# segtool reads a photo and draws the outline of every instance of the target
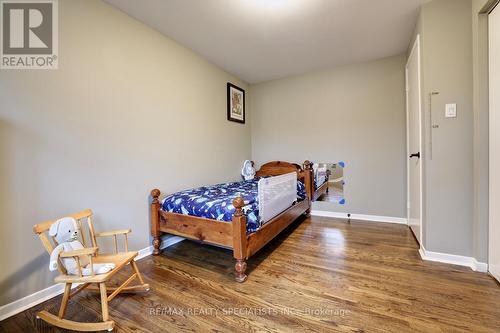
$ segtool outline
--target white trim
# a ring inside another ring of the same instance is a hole
[[[49,287],[2,306],[0,306],[0,321],[4,320],[23,311],[50,299],[64,293],[64,284],[55,284]],[[184,240],[184,238],[176,236],[170,236],[162,241],[161,249],[163,249]],[[135,260],[139,260],[152,254],[153,250],[153,246],[150,246],[138,251],[139,253]],[[79,284],[75,284],[73,288],[77,287]]]
[[[475,258],[457,255],[435,252],[427,251],[422,245],[418,252],[423,260],[438,262],[456,265],[470,267],[473,271],[482,272],[488,272],[488,264],[486,263],[478,262]]]
[[[499,243],[500,239],[500,224],[498,220],[500,213],[497,206],[498,199],[500,195],[498,188],[499,174],[497,171],[500,157],[497,152],[498,148],[498,138],[497,134],[499,122],[498,115],[498,109],[500,105],[499,95],[500,82],[496,73],[499,69],[499,65],[497,61],[491,60],[499,57],[497,55],[500,51],[500,46],[496,41],[498,37],[499,13],[500,9],[494,6],[489,13],[488,20],[488,52],[489,56],[488,71],[489,80],[488,84],[489,96],[489,145],[488,149],[489,165],[489,191],[489,200],[488,237],[488,250],[489,256],[488,261],[490,273],[496,280],[500,281],[500,258],[499,254],[500,247]]]
[[[311,215],[317,216],[337,218],[346,219],[357,220],[370,221],[388,223],[404,224],[407,225],[407,218],[398,217],[378,216],[373,215],[355,214],[350,214],[350,217],[348,217],[348,213],[334,212],[326,211],[312,210]]]
[[[479,262],[474,258],[473,259],[473,266],[472,268],[474,271],[486,273],[488,272],[488,265],[487,263]]]
[[[419,143],[420,159],[419,163],[420,185],[420,215],[419,238],[419,242],[423,243],[423,164],[425,155],[423,151],[422,138],[422,102],[421,79],[421,73],[420,34],[417,34],[415,41],[405,66],[405,79],[406,101],[406,117],[407,121],[406,123],[407,145],[407,156],[411,155],[409,144],[409,115],[408,92],[408,64],[413,55],[414,51],[418,50],[417,56],[418,74],[417,72],[418,86],[418,92],[419,98],[418,102],[419,122]],[[410,214],[410,166],[408,161],[407,163],[407,222],[409,226]]]
[[[161,244],[160,249],[164,249],[168,247],[178,243],[184,240],[184,238],[177,236],[170,236],[164,238],[166,239],[162,239],[162,243]],[[139,253],[135,260],[139,260],[152,254],[153,252],[153,246],[149,246],[145,248],[138,251]]]
[[[39,291],[15,301],[0,307],[0,321],[5,319],[45,301],[57,296],[64,292],[64,284],[54,284],[54,285]]]

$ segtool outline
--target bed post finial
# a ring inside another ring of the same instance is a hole
[[[243,213],[242,208],[244,205],[244,201],[242,197],[238,195],[233,201],[233,205],[235,208],[235,212],[233,216],[232,222],[233,234],[233,255],[236,260],[235,267],[235,280],[240,283],[245,281],[247,277],[245,273],[247,267],[246,260],[247,243],[246,224],[246,218]]]
[[[303,164],[304,171],[305,170],[309,170],[311,167],[311,162],[309,160],[305,160]]]
[[[158,189],[154,189],[151,191],[151,195],[153,199],[154,202],[154,200],[158,201],[159,195],[160,197],[161,191]]]
[[[158,255],[160,250],[161,242],[159,224],[159,212],[160,206],[159,197],[162,192],[158,189],[153,189],[150,194],[152,198],[151,209],[151,234],[153,238],[153,243],[152,241],[153,249],[153,255]]]
[[[243,215],[242,210],[243,205],[244,207],[244,201],[242,197],[238,195],[233,201],[233,206],[234,206],[236,210],[234,216],[241,216]]]

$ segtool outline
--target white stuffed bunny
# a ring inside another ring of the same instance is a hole
[[[58,266],[58,259],[61,252],[66,252],[75,250],[79,250],[84,248],[82,244],[78,239],[78,233],[79,233],[76,220],[71,217],[65,217],[52,224],[49,230],[49,236],[55,237],[58,244],[51,253],[50,258],[49,269],[52,271],[56,270]],[[74,258],[61,258],[62,262],[68,273],[68,274],[79,275],[78,264]],[[103,274],[108,272],[114,268],[116,264],[110,263],[95,263],[93,267],[94,274]],[[89,255],[84,255],[79,257],[81,268],[82,266],[82,275],[87,276],[91,275]]]
[[[244,180],[250,180],[254,178],[256,173],[256,172],[253,166],[253,162],[249,160],[245,160],[241,173],[242,177],[243,175]]]

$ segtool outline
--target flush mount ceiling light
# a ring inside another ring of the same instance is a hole
[[[269,10],[273,10],[282,9],[290,6],[294,4],[292,3],[296,3],[299,1],[293,0],[246,0],[243,2],[246,2],[256,7],[257,7]]]
[[[235,1],[235,3],[239,3],[245,9],[253,12],[257,12],[275,14],[289,14],[303,8],[307,4],[309,5],[317,1],[313,0],[242,0],[240,1]]]

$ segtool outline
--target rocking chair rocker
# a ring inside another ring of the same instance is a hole
[[[129,229],[98,233],[95,234],[92,219],[94,214],[88,209],[81,212],[69,215],[77,221],[81,239],[84,249],[60,253],[58,268],[61,274],[55,278],[55,283],[64,283],[65,287],[60,309],[57,316],[46,311],[37,312],[37,317],[52,325],[69,330],[90,331],[113,330],[115,321],[109,320],[108,302],[120,293],[140,292],[149,290],[149,285],[145,283],[134,260],[138,253],[134,251],[128,251],[128,241],[127,234],[132,231]],[[102,322],[86,323],[71,321],[64,318],[68,302],[71,298],[86,288],[91,291],[101,292]],[[49,228],[57,220],[50,220],[34,226],[33,230],[40,238],[45,248],[50,255],[54,247],[58,245],[56,240],[52,237],[52,242],[48,235]],[[106,284],[114,274],[123,269],[129,263],[134,273],[118,287],[107,288]],[[99,254],[96,238],[113,236],[115,254]],[[74,257],[79,266],[79,275],[69,275],[61,262],[61,258],[70,258]],[[97,263],[115,263],[115,268],[104,274],[93,274],[93,265]],[[92,275],[83,277],[79,257],[89,255]],[[125,252],[118,253],[117,235],[123,235],[125,239]],[[88,226],[88,232],[92,247],[87,247],[86,241],[82,227],[82,223],[85,219]],[[128,286],[136,277],[141,284]],[[72,284],[80,284],[72,291]]]

